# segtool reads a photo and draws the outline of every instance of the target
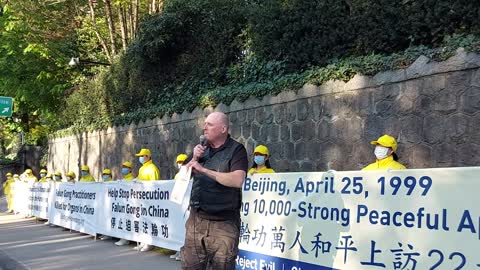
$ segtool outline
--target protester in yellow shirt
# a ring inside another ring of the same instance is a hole
[[[176,158],[176,166],[178,170],[179,171],[184,164],[188,157],[186,154],[182,153],[183,154],[179,154]],[[170,256],[171,259],[175,259],[176,261],[180,261],[181,259],[180,251],[177,251],[176,253]],[[180,176],[179,172],[177,172],[174,178],[174,180],[178,180]]]
[[[102,181],[104,182],[108,182],[113,181],[112,174],[111,170],[109,168],[105,168],[102,172]]]
[[[96,182],[96,181],[90,173],[89,168],[87,165],[82,165],[81,170],[81,178],[80,176],[79,182]]]
[[[34,175],[32,170],[30,169],[26,169],[24,173],[25,177],[24,176],[24,181],[28,183],[33,183],[38,181],[38,178]]]
[[[113,181],[112,174],[111,170],[109,168],[105,168],[102,172],[102,179],[101,177],[100,182],[108,182]],[[112,239],[112,237],[107,235],[102,235],[101,237],[100,235],[100,240],[108,240]]]
[[[108,182],[113,181],[112,174],[111,170],[109,168],[105,168],[102,172],[102,177],[101,182]],[[102,235],[100,238],[100,240],[108,240],[112,239],[112,237],[107,235]]]
[[[141,151],[135,155],[139,158],[139,162],[143,164],[139,171],[137,179],[143,181],[149,181],[160,180],[160,172],[157,167],[153,163],[151,159],[151,151],[145,148],[140,150]],[[138,250],[142,252],[148,251],[152,249],[152,246],[144,243],[141,244],[134,248],[134,250]]]
[[[71,182],[72,183],[76,182],[76,174],[72,171],[70,171],[66,173],[67,182]]]
[[[46,175],[47,177],[47,170],[45,169],[41,169],[40,171],[40,175],[41,179],[40,178],[39,182],[47,182]]]
[[[53,178],[55,182],[61,182],[63,181],[62,172],[58,171],[52,176],[55,178]]]
[[[122,180],[129,181],[133,180],[135,178],[132,172],[132,167],[133,167],[131,162],[127,161],[123,163],[122,164],[121,172],[122,176]]]
[[[377,139],[378,140],[369,142],[373,145],[376,145],[374,152],[376,157],[376,161],[363,168],[362,170],[388,170],[386,169],[398,170],[407,169],[404,165],[398,162],[398,157],[396,151],[398,146],[396,140],[391,136],[385,134]]]
[[[139,157],[139,161],[143,164],[139,171],[137,179],[139,180],[145,181],[160,180],[160,173],[156,165],[152,163],[151,157],[151,153],[149,149],[141,149],[141,151],[135,155]]]
[[[10,172],[6,174],[6,179],[3,185],[4,194],[6,195],[7,204],[7,208],[9,213],[13,212],[12,205],[13,193],[11,190],[11,184],[15,181]]]
[[[127,161],[123,163],[122,162],[122,166],[121,171],[123,179],[122,180],[128,181],[132,181],[134,178],[134,176],[132,172],[132,163],[128,161]],[[115,242],[115,245],[120,246],[129,245],[130,241],[129,241],[125,239],[119,239],[119,241]]]
[[[180,154],[176,157],[176,161],[177,169],[180,170],[182,166],[183,166],[185,162],[188,157],[186,154]],[[177,180],[179,176],[179,173],[177,173],[174,178],[174,180]]]
[[[275,173],[275,172],[271,167],[269,160],[269,151],[267,147],[263,145],[258,145],[254,150],[254,163],[251,168],[248,172],[248,174],[252,175],[256,173]]]

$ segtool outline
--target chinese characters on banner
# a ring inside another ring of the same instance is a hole
[[[174,250],[179,250],[183,244],[185,233],[185,223],[188,216],[187,210],[191,185],[187,188],[187,195],[182,204],[180,205],[171,201],[171,195],[174,185],[174,181],[121,182],[109,183],[105,184],[105,192],[101,199],[104,206],[102,217],[100,223],[107,222],[101,226],[99,232],[106,235],[132,240],[155,245]]]
[[[480,197],[476,195],[480,187],[480,167],[393,171],[263,174],[247,177],[243,187],[243,200],[241,208],[240,251],[237,261],[237,269],[303,269],[347,269],[351,270],[396,269],[420,270],[425,269],[480,269],[480,207]],[[175,181],[133,182],[116,181],[107,183],[62,183],[30,184],[19,182],[13,185],[14,196],[13,201],[15,211],[27,215],[43,216],[47,210],[50,223],[90,234],[98,233],[177,250],[183,245],[189,196],[185,196],[181,205],[171,202],[171,195]],[[190,194],[191,185],[186,193]]]
[[[237,259],[237,269],[347,269],[351,270],[388,269],[468,269],[480,269],[480,257],[478,253],[480,246],[480,197],[476,195],[480,187],[478,179],[480,168],[453,168],[445,169],[390,171],[274,174],[257,174],[246,179],[243,190],[242,219],[240,238],[240,253]]]

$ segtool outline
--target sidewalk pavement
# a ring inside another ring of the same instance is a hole
[[[132,250],[135,245],[116,247],[113,240],[97,241],[91,236],[75,232],[65,231],[59,227],[51,227],[40,222],[36,223],[34,218],[25,219],[17,215],[5,214],[6,204],[4,197],[0,199],[0,270],[24,270],[28,269],[37,270],[62,270],[67,269],[71,270],[84,269],[120,270],[149,269],[172,270],[181,269],[181,263],[155,251],[145,252],[139,252]]]

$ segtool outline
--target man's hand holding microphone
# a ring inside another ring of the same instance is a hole
[[[192,160],[187,164],[187,168],[192,168],[194,173],[199,173],[204,174],[206,170],[198,161],[202,158],[207,148],[207,141],[206,136],[202,135],[199,137],[200,143],[194,147]]]

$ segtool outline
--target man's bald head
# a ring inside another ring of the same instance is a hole
[[[224,142],[228,136],[229,124],[228,116],[224,113],[220,112],[214,112],[209,114],[205,120],[204,130],[204,134],[209,142],[215,144]]]
[[[221,112],[214,112],[210,114],[209,114],[207,118],[207,119],[209,118],[213,121],[221,125],[226,127],[227,131],[228,131],[229,125],[229,121],[228,117],[225,113]]]

